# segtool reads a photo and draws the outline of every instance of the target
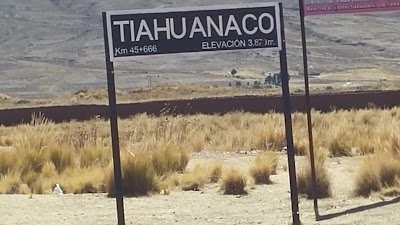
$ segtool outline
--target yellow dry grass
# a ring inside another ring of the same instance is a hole
[[[208,168],[203,165],[196,165],[193,171],[188,172],[182,175],[181,182],[182,190],[187,191],[199,191],[205,184],[210,182],[209,175],[206,171],[207,169]]]
[[[159,189],[158,182],[156,178],[156,173],[152,164],[152,160],[150,155],[145,152],[141,151],[137,151],[134,153],[125,153],[121,158],[122,182],[122,186],[125,196],[144,196],[149,194],[153,191],[158,191]],[[110,169],[107,176],[105,181],[106,187],[107,192],[109,197],[115,196],[114,178],[112,170]]]
[[[271,184],[270,175],[276,175],[277,166],[278,162],[278,155],[275,153],[271,152],[267,152],[256,157],[253,163],[250,168],[250,174],[254,180],[256,185],[257,184]]]
[[[75,122],[55,124],[38,115],[32,117],[32,122],[14,127],[0,127],[0,184],[4,188],[0,189],[0,193],[20,191],[25,188],[9,188],[17,183],[22,187],[26,187],[34,193],[47,193],[57,182],[69,193],[80,193],[82,189],[103,192],[107,183],[104,175],[111,162],[111,145],[108,120],[94,119],[83,123]],[[190,158],[190,152],[206,151],[223,151],[233,152],[253,149],[273,151],[281,150],[285,145],[284,124],[282,115],[277,113],[258,114],[234,112],[224,115],[198,115],[173,117],[169,116],[154,117],[143,114],[119,121],[121,153],[125,157],[129,152],[135,155],[138,151],[150,157],[151,167],[154,171],[155,186],[170,176],[182,176],[175,172],[184,173]],[[314,147],[329,153],[329,157],[364,155],[374,154],[379,155],[383,152],[398,153],[400,149],[400,107],[386,110],[373,109],[342,111],[342,110],[325,113],[313,111]],[[297,155],[306,155],[308,147],[306,116],[296,112],[293,116],[294,143]],[[208,170],[204,171],[208,183],[213,177],[213,182],[220,181],[222,166],[214,169],[214,175]],[[90,179],[90,170],[104,171],[101,178]],[[71,176],[76,178],[77,182],[65,181],[61,178]],[[176,179],[171,183],[181,185],[181,178]]]
[[[225,172],[222,174],[221,191],[226,195],[243,195],[248,193],[245,189],[247,184],[247,179],[243,173],[237,169],[233,168],[229,168],[223,171]]]
[[[0,178],[0,193],[3,194],[29,194],[30,192],[29,188],[25,185],[22,183],[20,174],[18,173],[12,172],[14,173],[9,173],[5,175],[1,175]]]
[[[327,198],[332,196],[331,180],[325,165],[326,155],[322,150],[317,150],[314,155],[315,161],[316,184],[315,189],[315,194],[317,198]],[[308,153],[307,157],[306,162],[302,164],[298,171],[297,178],[297,182],[298,190],[299,194],[304,195],[308,199],[313,199],[313,190],[311,168],[310,156]]]
[[[185,173],[181,176],[181,178],[178,183],[182,186],[182,190],[187,191],[197,191],[201,189],[204,185],[212,183],[217,183],[221,181],[223,172],[223,167],[222,163],[218,162],[213,162],[215,163],[204,165],[196,165],[192,171],[189,171]]]
[[[222,163],[217,163],[219,162],[215,163],[211,166],[211,167],[209,179],[211,183],[217,183],[221,180],[222,176],[223,168]]]
[[[372,155],[365,158],[358,170],[355,178],[355,182],[354,195],[359,196],[367,197],[374,192],[381,192],[385,195],[390,195],[394,191],[388,192],[388,188],[390,190],[400,189],[400,183],[399,181],[400,177],[400,162],[399,155],[395,155],[389,152],[384,152]]]

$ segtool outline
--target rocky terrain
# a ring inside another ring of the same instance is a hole
[[[101,12],[108,10],[133,9],[245,3],[266,1],[232,0],[210,1],[178,0],[172,1],[164,0],[138,1],[106,0],[102,1],[88,0],[77,1],[73,0],[1,0],[0,5],[0,50],[0,74],[1,78],[0,93],[26,98],[45,98],[58,96],[89,88],[106,88],[106,82]],[[342,15],[306,18],[309,49],[309,63],[322,72],[328,74],[360,68],[374,68],[394,76],[400,67],[400,41],[398,37],[400,30],[400,11],[375,14],[353,15]],[[175,82],[189,83],[210,82],[226,86],[231,78],[224,76],[234,68],[259,77],[263,72],[274,71],[279,68],[278,58],[265,50],[260,51],[224,52],[218,53],[146,57],[138,57],[131,61],[117,64],[117,88],[128,89],[148,85],[151,76],[152,85]],[[291,71],[297,71],[301,66],[302,58],[298,6],[295,0],[284,0],[284,8],[288,48],[289,66]],[[383,74],[372,74],[375,78]]]

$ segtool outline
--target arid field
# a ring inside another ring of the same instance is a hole
[[[211,97],[219,97],[253,95],[281,95],[281,88],[278,86],[264,84],[265,76],[261,70],[254,69],[250,70],[244,69],[238,69],[238,74],[234,76],[223,73],[218,73],[217,77],[226,77],[230,80],[220,84],[213,82],[195,82],[187,84],[181,82],[181,80],[175,81],[171,80],[169,83],[165,84],[154,83],[150,85],[127,89],[120,89],[118,84],[116,92],[118,103],[127,103],[147,101],[185,99]],[[318,76],[310,76],[309,80],[310,84],[310,90],[312,94],[334,93],[338,93],[360,91],[377,91],[400,90],[400,78],[397,72],[395,73],[383,69],[375,68],[365,68],[363,69],[355,69],[324,73]],[[88,104],[108,104],[108,98],[106,86],[102,89],[96,88],[85,88],[72,91],[67,94],[59,96],[55,98],[44,98],[22,97],[14,92],[6,93],[0,93],[0,109],[9,108],[18,108],[44,106]],[[303,76],[296,74],[291,74],[290,79],[290,88],[292,94],[305,94],[304,80]],[[236,86],[238,81],[242,86]],[[140,78],[144,81],[148,78]]]
[[[127,223],[135,224],[287,224],[291,221],[290,201],[286,155],[284,149],[285,143],[283,115],[271,112],[264,115],[236,112],[221,116],[201,115],[175,117],[167,116],[156,117],[141,115],[119,121],[123,176],[123,186],[128,197],[125,201]],[[33,115],[31,124],[0,128],[0,193],[5,194],[0,196],[1,224],[115,224],[115,200],[106,196],[113,196],[109,123],[100,119],[94,119],[90,121],[55,124],[39,115]],[[300,201],[301,219],[306,224],[380,224],[383,220],[390,224],[396,224],[400,221],[395,210],[400,187],[400,134],[400,108],[382,110],[370,108],[365,110],[337,111],[327,113],[313,112],[313,121],[318,187],[318,195],[321,199],[320,210],[323,221],[316,223],[313,214],[311,197],[306,118],[304,114],[297,113],[293,114],[294,131]],[[51,193],[55,183],[59,183],[65,194],[61,196]]]
[[[239,111],[221,115],[170,116],[167,112],[158,117],[145,114],[119,120],[119,130],[126,224],[197,224],[201,225],[268,224],[291,224],[291,212],[289,179],[283,115],[276,112],[257,114]],[[104,39],[100,13],[110,10],[133,9],[150,9],[272,2],[268,0],[152,0],[146,1],[94,0],[0,0],[0,15],[0,110],[46,106],[108,104],[107,84],[104,56]],[[99,116],[87,121],[54,122],[40,114],[35,114],[27,123],[8,127],[0,124],[0,225],[39,224],[58,225],[117,224],[109,121]],[[300,212],[302,224],[322,224],[395,225],[400,223],[400,107],[381,109],[371,103],[363,110],[333,110],[325,113],[313,110],[313,125],[317,180],[316,194],[319,198],[319,222],[315,218],[313,206],[306,115],[298,112],[292,114]],[[311,94],[400,90],[400,50],[399,27],[400,11],[384,13],[306,17],[306,26]],[[254,95],[282,95],[280,86],[266,84],[267,75],[280,71],[278,54],[265,49],[254,50],[144,57],[136,57],[130,62],[116,63],[115,75],[117,103],[130,103],[144,101]],[[305,94],[298,0],[284,0],[283,5],[291,94]],[[64,194],[60,195],[52,192],[58,183]]]

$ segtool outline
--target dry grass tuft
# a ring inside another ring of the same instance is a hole
[[[376,164],[380,166],[379,174],[380,178],[380,182],[383,188],[384,187],[392,187],[397,185],[398,184],[397,180],[400,176],[400,161],[396,159],[390,157],[390,154],[379,154],[379,158],[380,163]]]
[[[39,115],[33,114],[30,124],[26,124],[18,126],[15,130],[15,134],[13,137],[13,147],[17,150],[21,152],[26,151],[33,151],[38,152],[43,151],[43,148],[46,148],[49,144],[56,143],[57,136],[59,135],[59,131],[57,126],[52,122],[47,119],[40,114]]]
[[[337,134],[337,135],[332,137],[329,142],[328,147],[329,152],[331,157],[337,157],[348,156],[352,156],[352,154],[351,147],[347,145],[348,144],[344,141],[346,140],[345,133],[341,134]]]
[[[309,145],[308,144],[308,140],[304,139],[299,139],[301,140],[295,140],[294,143],[294,151],[295,155],[300,156],[304,156],[308,154]]]
[[[152,163],[151,155],[146,152],[141,152],[139,151],[134,154],[127,153],[123,154],[121,161],[122,175],[122,186],[125,196],[131,197],[138,196],[147,196],[150,192],[159,190],[158,183],[156,177],[156,173]],[[109,197],[115,197],[114,177],[111,169],[105,179],[106,188]]]
[[[46,156],[46,161],[48,161],[52,162],[59,173],[60,173],[67,169],[68,168],[74,167],[76,164],[76,159],[74,150],[69,146],[67,145],[51,145],[47,148],[43,150],[47,151],[43,154],[49,154]]]
[[[204,166],[196,165],[193,171],[183,174],[181,182],[183,192],[184,191],[198,191],[209,181],[208,177],[207,170]]]
[[[17,170],[18,165],[17,164],[19,158],[16,153],[12,150],[0,150],[0,176],[3,175],[5,175],[13,171]]]
[[[224,172],[222,176],[222,184],[221,189],[225,195],[243,195],[248,193],[245,189],[247,181],[246,177],[238,170],[233,168],[229,168],[231,169],[224,170]]]
[[[270,152],[257,156],[253,164],[250,168],[250,174],[253,178],[255,182],[255,184],[271,184],[270,175],[275,175],[276,173],[277,166],[278,162],[278,156],[276,153]]]
[[[50,178],[58,176],[58,172],[53,162],[46,162],[42,168],[41,175],[46,178]]]
[[[13,142],[11,138],[9,137],[0,135],[0,147],[8,147],[13,145]]]
[[[190,143],[191,147],[193,152],[199,152],[203,150],[204,150],[205,146],[206,139],[206,135],[204,133],[200,133],[200,134],[195,136],[191,138]]]
[[[34,193],[47,193],[55,183],[59,183],[68,192],[73,193],[101,191],[104,186],[97,176],[104,180],[104,171],[92,179],[89,170],[102,171],[110,164],[111,158],[109,124],[105,121],[94,119],[84,123],[76,122],[56,124],[46,119],[41,115],[34,115],[30,123],[12,127],[0,127],[0,177],[14,177],[20,184],[20,188],[15,188],[10,179],[0,179],[0,186],[12,185],[5,189],[21,192],[25,189],[30,189]],[[283,118],[281,114],[271,112],[263,115],[239,112],[234,112],[224,115],[165,116],[156,117],[143,114],[127,119],[121,120],[120,126],[121,148],[136,152],[140,150],[145,152],[151,160],[151,166],[155,174],[155,185],[159,181],[166,182],[170,179],[170,187],[179,186],[189,160],[189,149],[196,152],[206,149],[212,151],[234,151],[255,148],[259,150],[281,150],[285,143]],[[327,149],[330,157],[378,154],[390,151],[395,161],[399,157],[400,145],[400,111],[398,107],[393,109],[381,110],[376,109],[358,110],[339,110],[328,113],[313,112],[314,142],[315,149]],[[366,188],[367,196],[370,190],[391,188],[398,185],[393,180],[397,170],[396,163],[389,161],[384,165],[378,164],[376,176],[373,172],[366,172],[360,176],[375,177],[366,179],[378,188]],[[295,135],[295,150],[297,155],[307,154],[307,136],[305,114],[298,113],[293,116]],[[220,182],[221,178],[221,167],[205,167],[202,177],[207,177],[205,182]],[[326,171],[321,169],[322,181]],[[364,170],[373,170],[371,165]],[[305,176],[310,173],[305,171]]]
[[[79,164],[81,168],[85,168],[94,166],[105,167],[110,163],[111,159],[111,155],[112,151],[108,148],[100,147],[93,145],[86,145],[81,151],[79,158]]]
[[[392,130],[389,135],[385,138],[386,140],[386,149],[388,149],[391,153],[395,155],[400,156],[400,133],[397,131],[399,130]]]
[[[355,182],[355,188],[354,192],[356,196],[360,196],[367,197],[373,192],[377,192],[381,190],[381,186],[379,176],[379,172],[376,167],[374,163],[375,159],[374,161],[371,157],[366,158],[363,163],[360,167],[357,174]]]
[[[157,176],[157,181],[159,188],[160,189],[162,193],[161,194],[167,195],[168,192],[168,194],[177,187],[181,185],[182,179],[183,174],[177,173],[173,173],[165,176]]]
[[[260,150],[280,150],[284,147],[285,137],[284,131],[282,125],[275,121],[280,121],[272,115],[266,115],[268,119],[264,122],[260,124],[256,124],[254,130],[255,134],[252,134],[253,143],[253,147]],[[241,130],[238,134],[242,134]]]
[[[21,179],[23,183],[27,185],[28,187],[32,188],[39,178],[40,177],[40,173],[35,172],[31,170],[26,173],[27,174],[21,175]]]
[[[217,183],[221,180],[222,176],[223,168],[221,163],[214,163],[216,164],[212,165],[210,174],[209,178],[210,176],[210,182],[213,183]]]
[[[37,173],[41,171],[44,164],[45,164],[46,160],[46,156],[43,150],[35,151],[37,150],[27,150],[21,153],[22,157],[20,165],[20,167],[22,174],[26,174],[30,171],[37,172]]]
[[[158,144],[156,149],[151,152],[152,156],[152,161],[154,169],[157,175],[161,176],[169,173],[178,172],[184,172],[188,163],[190,158],[189,153],[182,148],[182,147],[171,142],[166,143]]]
[[[10,174],[0,176],[0,194],[29,194],[30,192],[29,188],[26,185],[24,186],[20,178],[20,174],[16,173],[8,173]]]
[[[102,193],[106,192],[106,185],[104,182],[104,174],[106,173],[106,169],[101,167],[94,166],[92,167],[80,168],[74,167],[76,168],[71,168],[67,170],[56,179],[53,179],[52,185],[59,183],[61,187],[64,191],[66,193],[80,194],[87,193]]]
[[[325,169],[325,164],[326,154],[321,150],[317,150],[319,151],[315,151],[315,156],[316,188],[315,192],[317,198],[328,198],[332,196],[331,182],[326,167]],[[312,178],[309,155],[306,161],[300,168],[297,175],[297,179],[298,193],[305,195],[307,199],[313,199],[313,193]]]
[[[392,197],[396,197],[400,196],[400,183],[397,187],[383,188],[381,191],[381,192],[383,196]],[[399,180],[398,182],[400,182]]]
[[[182,190],[186,191],[190,190],[197,191],[201,189],[205,184],[213,183],[217,183],[221,180],[222,172],[222,164],[220,163],[214,163],[214,164],[210,166],[206,165],[196,165],[194,169],[190,172],[184,173],[181,180]]]
[[[396,187],[400,187],[398,180],[400,177],[400,160],[396,158],[390,153],[381,152],[372,156],[368,156],[363,162],[360,167],[356,176],[354,194],[357,196],[368,197],[371,193],[380,191],[384,189]]]
[[[250,168],[250,173],[253,178],[255,182],[255,184],[270,184],[272,183],[270,179],[270,169],[269,165],[263,164],[257,164],[257,163]]]

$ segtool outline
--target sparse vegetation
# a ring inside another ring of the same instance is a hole
[[[223,171],[222,164],[220,163],[216,163],[211,167],[210,178],[210,182],[213,183],[218,183],[220,180],[222,176],[222,169]]]
[[[101,147],[99,147],[95,145],[88,145],[83,148],[80,152],[79,157],[79,167],[84,168],[95,166],[104,167],[108,165],[111,159],[111,152],[109,148]]]
[[[159,100],[182,99],[216,96],[262,95],[276,95],[280,94],[281,90],[266,82],[259,88],[259,80],[257,85],[245,86],[242,88],[235,88],[235,81],[227,83],[228,87],[223,87],[214,85],[173,83],[161,84],[149,87],[144,87],[128,91],[116,90],[119,102],[124,103],[128,102],[147,101]],[[0,94],[0,108],[35,106],[48,105],[57,105],[74,104],[78,103],[83,104],[92,104],[107,103],[107,89],[84,89],[57,99],[21,99],[1,93]],[[400,85],[399,79],[383,80],[371,85],[359,87],[345,86],[341,87],[337,86],[326,86],[325,88],[315,87],[310,87],[312,93],[319,93],[352,92],[361,90],[365,91],[372,90],[397,90]],[[254,83],[254,77],[250,76],[236,75],[231,77],[239,79],[247,83],[249,78]],[[294,91],[296,94],[300,89]],[[363,74],[367,72],[361,70]],[[372,72],[377,74],[377,71]]]
[[[178,172],[183,172],[188,164],[189,160],[188,151],[187,153],[184,149],[180,149],[180,146],[172,146],[171,143],[160,143],[163,145],[158,146],[152,153],[152,160],[153,166],[157,175],[161,176],[169,173]]]
[[[197,191],[201,189],[205,184],[213,183],[217,183],[221,180],[222,174],[222,164],[220,163],[214,163],[210,165],[196,165],[192,171],[183,174],[183,175],[181,179],[182,190],[187,191],[191,190],[192,191]]]
[[[67,132],[63,131],[59,126],[46,119],[40,115],[33,115],[32,120],[29,124],[21,125],[11,129],[12,135],[11,136],[13,143],[7,150],[0,150],[1,169],[0,173],[5,178],[18,177],[20,185],[16,185],[18,182],[8,183],[13,187],[6,189],[0,190],[0,193],[14,192],[19,193],[35,193],[39,194],[51,192],[55,184],[59,183],[66,193],[81,193],[105,191],[104,184],[101,184],[103,177],[103,171],[96,173],[111,162],[109,156],[101,166],[96,164],[96,158],[94,157],[87,159],[80,157],[82,149],[74,150],[74,145],[72,141],[72,137],[66,138]],[[101,155],[102,151],[94,145],[92,151],[85,148],[84,154],[94,154]],[[0,185],[7,180],[0,179]]]
[[[254,180],[256,184],[270,184],[272,183],[270,179],[271,172],[270,171],[269,165],[263,164],[255,164],[257,165],[252,165],[254,166],[250,168],[250,173]]]
[[[207,171],[206,167],[198,165],[193,169],[194,170],[187,173],[183,174],[181,182],[182,188],[182,190],[187,191],[199,191],[203,186],[205,184],[210,182]]]
[[[30,193],[29,188],[25,185],[22,183],[20,174],[16,173],[8,173],[8,174],[0,176],[0,193],[5,194],[26,194]]]
[[[234,152],[248,152],[252,149],[270,152],[281,150],[285,145],[283,116],[273,112],[262,115],[240,112],[234,112],[222,116],[200,115],[171,117],[167,116],[154,117],[143,114],[124,120],[120,120],[120,142],[122,155],[129,158],[130,162],[136,162],[130,157],[138,152],[149,155],[146,161],[150,160],[151,164],[140,165],[140,163],[129,165],[137,169],[125,168],[132,174],[126,178],[133,179],[146,178],[146,174],[140,173],[138,168],[151,168],[140,171],[153,174],[146,184],[138,190],[134,189],[130,195],[139,195],[163,188],[170,190],[177,186],[184,187],[191,180],[198,183],[197,188],[209,183],[223,183],[223,175],[228,173],[222,165],[208,166],[196,175],[193,169],[185,171],[192,152],[211,151]],[[75,122],[55,124],[39,115],[34,115],[31,122],[14,127],[0,127],[0,193],[50,193],[55,184],[59,183],[66,193],[107,192],[112,193],[111,178],[107,178],[111,160],[110,138],[108,121],[94,119],[83,123]],[[369,109],[354,111],[336,111],[328,113],[313,112],[314,140],[314,149],[325,149],[329,157],[365,155],[380,155],[386,152],[398,156],[400,149],[400,138],[398,132],[400,128],[400,112],[399,108],[385,110]],[[389,163],[380,166],[380,174],[365,172],[358,177],[379,177],[375,179],[363,179],[378,184],[371,188],[360,189],[359,195],[367,195],[372,191],[386,190],[396,186],[397,182],[394,174],[396,170],[395,163]],[[308,143],[306,120],[304,114],[296,113],[293,116],[296,155],[307,155]],[[255,160],[250,171],[257,183],[270,183],[269,176],[276,172],[276,161],[267,159]],[[318,180],[327,187],[326,179],[328,179],[325,168],[317,159]],[[310,173],[307,164],[299,180],[300,186],[309,187]],[[97,171],[95,176],[90,176],[90,171]],[[304,188],[304,193],[310,193],[310,188]],[[359,181],[360,186],[368,186]],[[269,168],[266,164],[275,166]]]
[[[0,150],[0,175],[6,175],[17,169],[17,167],[16,163],[18,160],[18,155],[12,150]]]
[[[393,190],[400,188],[399,178],[400,180],[400,162],[399,158],[390,153],[386,152],[383,152],[378,154],[372,155],[365,158],[356,175],[355,188],[354,192],[356,196],[360,196],[367,197],[374,192],[393,193],[393,191],[389,192],[387,191],[388,189]]]
[[[332,196],[331,181],[329,175],[325,166],[326,154],[321,150],[317,150],[319,151],[315,151],[315,162],[316,182],[315,193],[317,198],[327,198]],[[297,182],[298,190],[299,194],[305,195],[306,199],[313,199],[313,192],[312,177],[310,163],[310,158],[308,153],[306,161],[299,169],[297,176]]]
[[[248,193],[245,189],[247,182],[247,180],[245,176],[238,170],[234,168],[230,168],[226,170],[225,170],[223,174],[222,175],[222,184],[221,189],[225,195],[243,195]]]
[[[55,183],[59,183],[61,187],[64,191],[66,193],[78,194],[91,193],[106,192],[106,184],[104,179],[106,172],[106,168],[94,166],[93,167],[79,168],[76,167],[67,169],[64,173],[60,174],[60,176],[52,182],[52,186]]]
[[[151,156],[145,152],[140,151],[133,153],[125,153],[121,159],[122,181],[122,186],[125,196],[143,196],[148,194],[153,191],[159,191],[158,183],[156,177],[156,172],[153,166]],[[114,178],[112,170],[110,170],[108,175],[105,180],[107,192],[109,197],[115,196]]]
[[[278,161],[278,157],[277,154],[273,153],[264,153],[264,154],[257,156],[254,161],[251,167],[250,168],[250,174],[254,180],[256,184],[271,184],[270,175],[275,175]]]

